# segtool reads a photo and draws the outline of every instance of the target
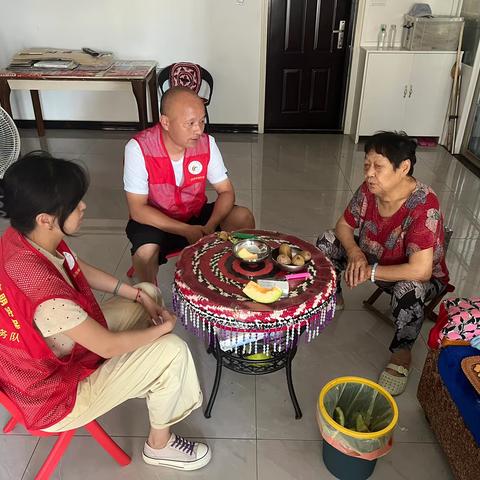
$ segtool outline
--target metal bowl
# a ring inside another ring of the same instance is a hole
[[[252,264],[258,263],[266,259],[270,256],[271,252],[270,246],[266,243],[260,240],[252,239],[246,239],[240,241],[233,245],[232,249],[234,256],[243,262],[247,263]],[[244,259],[239,256],[238,252],[243,248],[247,249],[249,252],[258,254],[256,259]]]
[[[275,248],[277,249],[273,249],[271,253],[273,262],[279,269],[290,272],[297,272],[305,270],[309,266],[310,260],[306,261],[304,265],[299,266],[295,265],[287,265],[277,262],[277,258],[279,254],[279,248]],[[302,249],[293,246],[289,246],[291,247],[292,257],[302,251]]]

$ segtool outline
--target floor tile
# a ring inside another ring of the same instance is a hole
[[[337,478],[329,472],[322,459],[322,441],[291,441],[259,440],[257,450],[258,460],[258,478],[262,480],[289,480],[293,479],[312,480],[322,479],[323,480],[333,479]],[[374,480],[437,480],[448,480],[452,478],[452,474],[444,459],[439,447],[432,444],[416,444],[394,443],[392,450],[388,455],[377,460],[374,472],[370,478]]]
[[[7,480],[20,480],[28,464],[39,439],[31,436],[16,435],[10,434],[8,435],[0,435],[0,453],[1,457],[0,466],[0,478]]]
[[[100,418],[100,422],[134,458],[132,464],[124,469],[119,467],[80,429],[54,477],[63,480],[127,478],[156,479],[184,478],[188,475],[211,480],[228,478],[268,480],[333,478],[323,465],[321,436],[315,418],[319,391],[328,381],[339,376],[356,375],[376,380],[389,358],[388,346],[393,335],[393,325],[377,318],[361,304],[376,289],[369,281],[354,289],[344,288],[345,308],[314,342],[300,345],[293,363],[293,383],[303,414],[303,419],[295,420],[284,371],[257,377],[242,375],[224,369],[217,398],[209,420],[203,414],[214,381],[215,359],[206,353],[204,342],[178,324],[175,332],[187,341],[195,361],[204,396],[203,406],[174,428],[178,433],[198,438],[207,437],[213,446],[214,460],[206,469],[190,474],[146,466],[139,457],[149,425],[144,399],[130,400]],[[354,143],[345,135],[288,134],[214,134],[236,191],[236,203],[250,208],[256,217],[257,227],[291,233],[314,244],[318,235],[333,227],[363,179],[364,145]],[[78,162],[90,171],[91,185],[86,197],[87,209],[80,235],[66,240],[81,258],[127,282],[126,272],[131,265],[130,246],[124,232],[128,217],[122,170],[124,146],[136,131],[112,132],[49,129],[40,140],[33,129],[21,129],[22,152],[42,148],[57,156]],[[447,257],[452,282],[456,287],[455,295],[476,295],[480,289],[480,195],[480,180],[442,148],[418,148],[415,177],[433,187],[439,197],[446,225],[454,230]],[[396,398],[400,414],[392,452],[378,461],[372,479],[451,479],[451,472],[417,401],[416,392],[427,351],[426,340],[433,323],[425,321],[413,351],[413,362],[406,393]],[[19,428],[11,435],[0,435],[0,453],[10,452],[0,465],[0,478],[20,479],[33,451],[33,456],[23,480],[33,479],[53,440],[43,438],[35,450],[36,441]],[[171,290],[176,258],[159,268],[158,282],[167,304],[171,306]],[[375,305],[389,313],[389,295],[382,295]],[[216,193],[209,187],[207,194],[210,201],[216,200]],[[7,420],[6,412],[0,408],[0,425]],[[0,219],[0,232],[9,224]]]
[[[300,344],[298,352],[293,362],[293,381],[298,399],[304,414],[302,420],[294,420],[293,409],[288,393],[284,371],[257,378],[256,396],[257,400],[257,430],[259,439],[318,439],[318,428],[315,421],[316,405],[321,388],[332,379],[342,376],[360,376],[376,381],[381,371],[388,361],[389,355],[388,347],[393,336],[393,326],[365,311],[354,310],[350,311],[346,310],[337,314],[335,318],[315,340],[308,344]],[[426,354],[426,347],[423,340],[418,340],[413,350],[413,360],[410,379],[407,390],[398,400],[400,408],[400,429],[398,435],[405,441],[433,442],[434,440],[416,398],[416,390]]]
[[[113,479],[118,480],[134,479],[151,480],[180,480],[189,477],[201,480],[210,480],[214,478],[228,478],[232,480],[243,480],[247,478],[256,478],[256,463],[255,442],[251,440],[234,440],[226,439],[218,440],[206,439],[212,449],[213,458],[210,464],[200,470],[193,472],[184,472],[145,464],[141,457],[141,449],[143,448],[144,438],[126,437],[118,437],[114,439],[132,458],[132,463],[125,467],[120,467],[89,437],[75,437],[51,479],[56,480],[80,480],[84,479],[109,480]],[[42,439],[34,454],[26,472],[22,480],[32,480],[53,442],[49,439]]]
[[[254,211],[259,228],[270,230],[275,230],[300,236],[314,237],[327,229],[333,228],[336,222],[344,210],[351,196],[351,192],[340,190],[335,191],[315,190],[307,190],[297,191],[293,196],[290,191],[280,190],[253,190],[253,197]]]
[[[108,234],[104,235],[80,234],[79,236],[67,238],[67,242],[79,257],[96,267],[110,273],[115,271],[120,260],[123,255],[127,245],[127,240],[124,236]]]

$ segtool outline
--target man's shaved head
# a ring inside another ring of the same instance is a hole
[[[173,87],[165,92],[161,100],[161,115],[160,120],[167,148],[175,149],[178,148],[180,152],[186,148],[195,146],[198,140],[203,133],[205,125],[205,108],[203,100],[193,91],[185,87]]]
[[[195,92],[190,89],[186,87],[179,86],[175,86],[167,90],[162,96],[161,101],[160,111],[162,115],[170,116],[174,111],[177,105],[194,104],[201,104],[203,107],[203,102],[199,96]]]

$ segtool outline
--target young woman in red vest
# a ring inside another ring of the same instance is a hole
[[[11,166],[0,185],[4,213],[10,218],[11,227],[0,237],[0,389],[17,404],[24,417],[27,428],[57,432],[79,427],[102,415],[128,399],[146,397],[151,428],[143,450],[143,459],[150,464],[186,470],[194,470],[208,464],[212,453],[206,444],[187,440],[170,432],[170,426],[180,421],[201,405],[202,395],[191,355],[186,343],[172,333],[176,318],[165,309],[160,291],[154,285],[143,283],[132,287],[78,258],[62,239],[78,232],[86,207],[82,199],[88,189],[88,178],[85,171],[75,163],[55,158],[42,152],[28,155]],[[113,294],[113,298],[100,307],[92,293],[92,289]]]

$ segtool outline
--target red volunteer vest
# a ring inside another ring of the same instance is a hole
[[[55,356],[35,326],[33,320],[34,312],[40,303],[53,298],[68,299],[78,304],[94,319],[106,328],[107,325],[102,312],[85,278],[67,245],[62,241],[57,250],[65,255],[65,267],[74,287],[68,284],[54,265],[43,255],[39,252],[16,230],[9,228],[0,239],[0,388],[17,406],[23,415],[27,429],[42,429],[50,427],[65,417],[72,409],[76,400],[77,384],[94,371],[104,359],[76,343],[70,355],[60,358]]]
[[[149,204],[157,208],[163,213],[184,223],[194,216],[199,214],[207,200],[205,192],[208,166],[210,159],[210,151],[209,138],[207,134],[203,134],[193,148],[187,148],[184,155],[183,168],[184,180],[182,186],[176,186],[174,172],[169,155],[164,145],[161,125],[157,124],[153,127],[139,133],[134,138],[139,144],[143,154],[148,175],[149,192],[148,197]]]

